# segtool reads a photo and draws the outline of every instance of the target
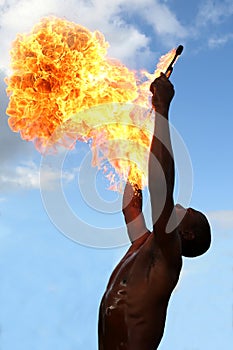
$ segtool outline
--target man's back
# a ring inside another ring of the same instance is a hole
[[[122,259],[113,272],[111,276],[105,293],[101,302],[99,320],[99,330],[100,340],[99,349],[110,350],[124,349],[131,350],[149,350],[156,349],[162,337],[164,328],[167,307],[170,296],[177,283],[182,263],[181,256],[178,251],[170,260],[166,255],[161,247],[158,236],[147,232],[133,243],[126,254]]]

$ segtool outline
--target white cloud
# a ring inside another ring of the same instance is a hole
[[[126,1],[122,0],[118,0],[112,1],[110,6],[107,0],[97,1],[99,0],[94,0],[92,9],[88,4],[81,9],[82,18],[85,18],[85,23],[88,27],[102,30],[110,42],[113,47],[113,51],[117,58],[126,58],[126,52],[128,52],[127,56],[135,57],[136,52],[146,47],[148,49],[151,38],[155,35],[163,40],[165,36],[167,40],[163,42],[169,46],[172,41],[172,45],[179,38],[183,38],[187,35],[187,31],[178,20],[175,15],[162,1],[148,0],[130,0]],[[128,23],[130,22],[129,16],[134,19],[134,23],[135,23],[139,20],[146,25],[151,26],[151,33],[146,35],[136,24]],[[88,15],[92,11],[97,14],[95,19],[94,19]]]
[[[199,25],[206,25],[210,22],[214,24],[218,24],[219,23],[228,17],[232,16],[233,14],[233,5],[232,0],[217,1],[211,0],[207,0],[200,8],[197,20]]]
[[[217,37],[213,37],[209,38],[208,45],[211,48],[215,48],[223,46],[229,42],[229,41],[233,40],[233,33],[231,33],[221,36]]]
[[[226,230],[233,230],[233,210],[220,210],[218,211],[214,211],[207,213],[207,215],[211,223],[219,229]]]
[[[110,46],[109,53],[111,57],[120,57],[121,60],[126,63],[128,62],[131,66],[132,68],[133,64],[134,66],[133,61],[137,60],[137,56],[140,51],[143,50],[143,55],[145,60],[145,51],[150,51],[148,48],[149,39],[143,34],[138,32],[135,28],[130,27],[129,26],[128,31],[126,27],[125,30],[121,32],[116,36],[113,35],[113,37],[114,45]],[[125,40],[125,39],[127,35],[127,40]],[[132,52],[134,56],[132,58]]]
[[[8,192],[9,191],[17,189],[24,190],[35,189],[39,189],[41,185],[40,180],[40,170],[38,166],[33,162],[28,162],[21,165],[16,166],[16,168],[12,168],[3,169],[0,178],[0,188]],[[43,170],[43,188],[45,189],[52,190],[54,182],[61,179],[65,182],[71,182],[74,178],[74,173],[64,172],[58,171],[48,168],[47,170]]]
[[[144,2],[142,2],[140,10],[144,13],[147,21],[154,29],[157,33],[163,36],[171,35],[174,38],[182,38],[186,37],[188,33],[186,28],[183,27],[176,17],[176,15],[169,9],[167,5],[162,4],[158,1],[147,1],[149,6],[144,6]]]

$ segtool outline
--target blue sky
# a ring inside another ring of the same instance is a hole
[[[138,0],[88,1],[67,0],[58,2],[54,0],[26,1],[0,1],[0,46],[1,50],[0,109],[1,113],[0,124],[0,328],[0,350],[56,349],[61,350],[86,349],[97,350],[97,316],[100,299],[113,268],[127,249],[123,219],[119,212],[120,196],[106,190],[107,182],[98,172],[97,190],[101,200],[95,192],[95,202],[91,203],[89,183],[97,173],[89,170],[87,180],[84,175],[88,168],[88,161],[82,162],[88,152],[88,145],[78,144],[74,152],[64,155],[64,167],[62,173],[58,172],[56,160],[50,160],[54,166],[52,170],[45,170],[42,196],[39,181],[41,157],[35,150],[33,144],[21,140],[19,135],[11,132],[7,124],[6,108],[8,103],[3,80],[9,71],[9,51],[11,43],[17,32],[28,32],[41,17],[53,14],[86,26],[91,30],[99,29],[110,43],[109,55],[118,58],[130,68],[153,70],[159,57],[173,47],[183,43],[185,50],[175,68],[171,79],[176,89],[176,94],[171,107],[171,121],[183,140],[190,156],[193,173],[193,187],[190,205],[205,212],[212,226],[213,242],[210,251],[202,257],[193,260],[185,259],[183,272],[169,305],[165,334],[159,349],[164,350],[177,349],[181,350],[230,349],[233,340],[232,325],[233,316],[232,267],[233,194],[232,185],[233,172],[232,105],[233,6],[232,1],[186,1],[182,0],[166,1]],[[76,227],[64,216],[61,222],[66,224],[67,231],[62,233],[55,227],[62,212],[56,189],[61,178],[63,195],[76,219]],[[100,232],[108,229],[120,234],[120,247],[104,249],[96,247],[103,245],[96,237],[86,240],[94,231]],[[92,229],[83,233],[82,222]]]

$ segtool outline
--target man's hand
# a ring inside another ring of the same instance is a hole
[[[169,107],[175,92],[172,84],[168,79],[165,74],[161,73],[160,77],[155,79],[153,83],[151,84],[150,89],[153,95],[152,100],[152,104],[156,111],[157,112],[163,115],[168,113]]]

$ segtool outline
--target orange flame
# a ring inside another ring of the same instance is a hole
[[[121,180],[117,183],[115,174],[111,172],[105,175],[110,179],[111,189],[119,189],[119,184],[129,176],[130,181],[144,186],[146,182],[146,175],[145,171],[150,141],[151,117],[144,111],[149,109],[149,88],[151,81],[166,69],[174,55],[175,49],[162,57],[155,73],[150,75],[147,71],[140,72],[144,82],[140,82],[136,72],[130,70],[119,62],[107,57],[108,44],[102,34],[98,31],[92,32],[80,25],[54,17],[42,19],[32,30],[30,34],[19,34],[13,44],[11,52],[11,66],[13,73],[10,77],[6,78],[7,88],[7,93],[10,98],[9,104],[6,112],[9,116],[9,125],[13,131],[20,132],[22,138],[34,142],[36,148],[41,152],[45,151],[47,147],[61,144],[66,147],[71,147],[67,139],[74,140],[78,139],[86,141],[92,138],[93,166],[103,167],[103,161],[108,160]]]

